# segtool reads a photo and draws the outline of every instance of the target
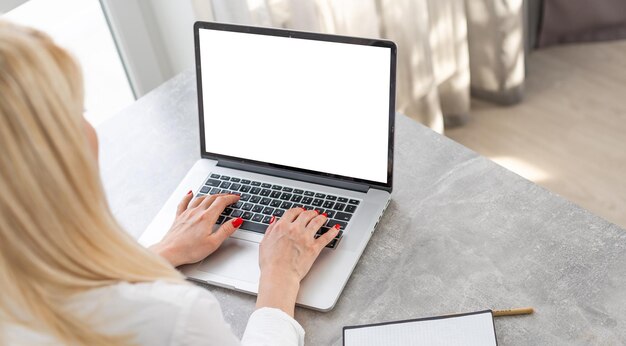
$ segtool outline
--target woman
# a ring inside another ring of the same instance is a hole
[[[96,345],[123,344],[200,344],[233,345],[240,343],[223,319],[217,299],[207,291],[187,283],[174,266],[197,262],[212,253],[241,223],[240,219],[228,221],[212,234],[212,225],[226,206],[237,201],[238,196],[222,195],[194,199],[190,193],[180,203],[174,225],[163,241],[148,250],[141,247],[121,229],[114,219],[107,205],[97,171],[97,143],[95,131],[83,118],[83,87],[79,68],[66,52],[57,46],[45,35],[34,30],[0,22],[0,286],[0,344],[73,344]],[[300,283],[323,248],[338,232],[335,228],[316,240],[313,236],[327,218],[312,211],[292,209],[269,227],[260,246],[260,281],[256,310],[251,316],[241,344],[302,345],[304,332],[293,318],[295,302]]]

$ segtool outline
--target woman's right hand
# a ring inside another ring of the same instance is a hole
[[[316,239],[315,234],[327,220],[325,213],[320,215],[314,210],[307,211],[301,208],[295,208],[287,211],[279,221],[270,224],[260,245],[259,265],[261,273],[257,303],[257,308],[266,307],[278,308],[293,316],[296,298],[299,290],[300,281],[306,276],[314,262],[324,248],[339,232],[339,228],[333,227],[323,235]]]

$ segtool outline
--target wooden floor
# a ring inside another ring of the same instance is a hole
[[[626,40],[606,43],[584,44],[556,47],[533,52],[529,57],[525,100],[521,104],[511,107],[501,107],[478,101],[472,101],[472,121],[464,127],[447,130],[446,134],[453,139],[521,175],[626,229]]]

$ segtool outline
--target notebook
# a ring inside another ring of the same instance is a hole
[[[401,345],[414,346],[418,345],[447,346],[484,346],[497,345],[493,316],[491,310],[482,311],[460,314],[380,323],[367,325],[347,326],[343,328],[343,346],[366,346],[370,345],[383,346]]]

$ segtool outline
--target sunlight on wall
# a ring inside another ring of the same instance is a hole
[[[549,180],[550,176],[547,172],[531,164],[520,159],[514,157],[504,156],[499,156],[495,157],[491,157],[490,159],[498,164],[519,175],[531,181],[536,182],[540,182],[544,181]]]

